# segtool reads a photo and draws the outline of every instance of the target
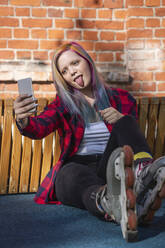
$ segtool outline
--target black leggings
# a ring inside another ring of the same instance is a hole
[[[151,153],[147,143],[137,124],[136,120],[130,116],[125,116],[118,120],[115,124],[113,128],[107,145],[105,151],[102,155],[89,155],[85,156],[77,155],[73,156],[70,160],[68,160],[60,170],[57,175],[55,186],[57,199],[64,204],[84,209],[85,208],[90,212],[95,215],[99,215],[95,202],[95,195],[97,191],[100,187],[106,183],[106,166],[110,155],[115,148],[124,146],[125,145],[130,145],[132,148],[135,154],[139,152],[144,152]]]

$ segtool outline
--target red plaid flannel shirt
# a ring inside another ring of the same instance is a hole
[[[63,105],[58,95],[57,95],[54,101],[46,107],[44,111],[39,115],[35,117],[30,117],[28,126],[24,130],[19,129],[22,135],[29,137],[33,139],[41,139],[53,132],[57,129],[60,137],[61,154],[59,160],[55,166],[51,169],[41,184],[36,194],[34,199],[36,203],[43,204],[50,203],[59,204],[61,203],[57,201],[55,193],[55,182],[56,176],[64,161],[74,155],[78,150],[80,144],[83,137],[84,131],[84,125],[83,121],[79,116],[77,119],[75,115],[70,115],[69,113]],[[131,115],[137,118],[137,108],[136,101],[127,91],[120,89],[108,88],[107,91],[111,106],[118,110],[120,112],[125,115]],[[109,124],[105,122],[108,129],[111,132],[113,125]]]

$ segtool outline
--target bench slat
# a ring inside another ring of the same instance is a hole
[[[22,136],[20,134],[16,125],[16,123],[14,123],[13,138],[12,147],[11,164],[10,172],[9,189],[9,193],[17,193],[19,185],[18,186],[19,180],[20,169],[21,163],[20,165],[21,161],[22,141]]]
[[[157,158],[163,155],[165,155],[165,97],[161,98],[159,113],[158,122],[158,127],[156,139],[155,154],[155,158]]]
[[[4,116],[3,125],[2,139],[1,146],[1,150],[0,169],[0,193],[3,194],[7,193],[8,188],[9,172],[10,163],[11,151],[11,132],[12,128],[13,112],[13,101],[10,99],[6,99],[5,102]]]
[[[155,139],[155,135],[157,127],[158,110],[159,104],[159,98],[153,97],[155,98],[151,98],[150,102],[148,118],[148,123],[147,140],[148,144],[151,150],[151,153],[154,154]]]

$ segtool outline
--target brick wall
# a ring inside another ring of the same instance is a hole
[[[10,96],[14,98],[17,94],[17,86],[16,81],[21,78],[28,77],[32,77],[36,96],[54,95],[54,87],[51,80],[51,60],[54,49],[64,42],[74,40],[79,42],[90,54],[96,62],[98,70],[108,82],[115,86],[127,89],[135,95],[165,95],[165,0],[0,0],[0,97],[6,97]],[[134,78],[132,82],[128,81],[128,75]]]

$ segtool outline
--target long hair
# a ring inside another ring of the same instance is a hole
[[[52,61],[52,67],[53,79],[57,92],[58,95],[62,100],[65,106],[71,114],[79,114],[83,119],[87,126],[90,121],[90,120],[95,118],[96,116],[96,111],[101,110],[110,106],[109,100],[104,86],[99,77],[97,72],[96,67],[92,59],[89,55],[83,48],[82,46],[75,42],[70,42],[59,47],[55,52]],[[91,73],[91,85],[92,90],[95,100],[95,108],[90,105],[87,101],[83,95],[79,90],[72,87],[65,81],[60,72],[57,65],[58,59],[63,52],[68,51],[66,50],[70,50],[76,53],[87,61],[89,65]]]

